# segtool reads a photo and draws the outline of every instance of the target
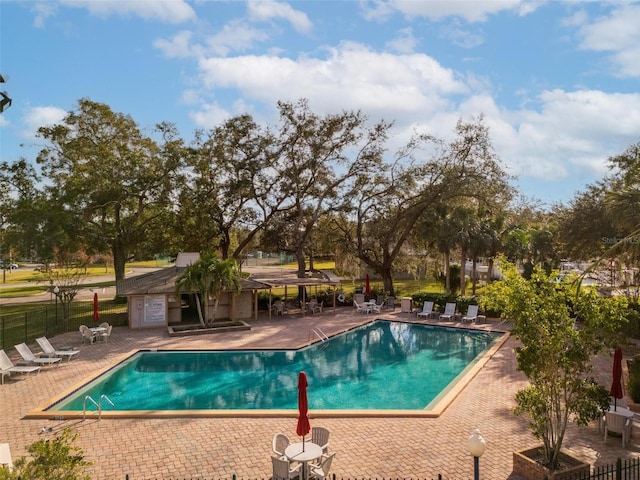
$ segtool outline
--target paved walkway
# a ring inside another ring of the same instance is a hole
[[[274,433],[282,432],[295,440],[295,418],[214,418],[91,420],[44,421],[21,419],[24,415],[98,370],[111,364],[124,354],[138,348],[294,348],[306,343],[310,327],[319,326],[329,335],[369,320],[366,316],[354,315],[352,309],[342,308],[336,314],[327,309],[324,314],[304,317],[263,319],[252,322],[253,330],[184,338],[170,338],[164,330],[134,331],[124,328],[115,328],[108,344],[82,345],[76,331],[52,338],[53,345],[75,345],[82,350],[78,358],[59,367],[49,368],[36,377],[13,376],[0,389],[0,442],[9,442],[14,459],[26,454],[26,446],[45,435],[51,435],[67,426],[79,434],[78,444],[93,464],[89,471],[92,479],[147,479],[191,478],[206,479],[230,479],[234,473],[241,479],[271,478],[271,440]],[[439,418],[326,418],[314,420],[311,410],[311,424],[326,426],[331,431],[330,450],[337,452],[331,471],[339,478],[438,478],[457,480],[473,478],[473,462],[466,448],[467,438],[477,426],[486,440],[487,449],[480,461],[482,479],[516,479],[511,473],[512,451],[538,444],[527,429],[525,420],[512,414],[515,392],[527,384],[522,374],[516,371],[513,340],[509,339]],[[564,441],[565,451],[593,464],[611,463],[618,457],[628,458],[640,456],[640,432],[636,431],[631,444],[623,450],[618,438],[610,438],[606,446],[594,423],[587,427],[570,426]],[[596,359],[597,375],[603,386],[610,380],[611,356]],[[387,318],[407,318],[408,314],[395,310]],[[52,433],[41,434],[42,426],[52,429]]]

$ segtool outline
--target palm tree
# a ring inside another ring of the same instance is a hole
[[[214,254],[204,254],[200,260],[186,267],[185,271],[176,279],[176,292],[183,290],[195,293],[199,301],[199,315],[201,323],[204,327],[210,326],[215,320],[220,297],[225,292],[234,292],[239,293],[241,289],[241,275],[234,259],[221,260]],[[209,298],[214,299],[212,312]],[[201,315],[204,310],[204,317]]]

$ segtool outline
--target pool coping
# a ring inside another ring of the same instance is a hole
[[[52,411],[46,410],[140,351],[153,351],[158,349],[141,348],[132,350],[118,357],[112,364],[97,371],[26,414],[23,419],[73,420],[80,419],[146,419],[179,418],[295,418],[299,415],[297,409],[256,410],[252,409],[216,410],[145,410],[113,411],[109,410],[80,412],[76,411]],[[441,415],[475,377],[510,337],[510,331],[488,329],[484,332],[501,333],[501,335],[483,355],[453,379],[443,391],[423,409],[405,410],[388,409],[366,410],[360,409],[336,410],[310,409],[309,414],[310,419],[317,418],[436,418]],[[432,325],[444,328],[464,329],[474,331],[479,331],[465,326],[449,325]],[[424,324],[424,322],[407,319],[397,319],[393,322]],[[297,347],[299,349],[320,342],[320,340],[311,340]],[[358,327],[352,327],[336,333],[337,335]],[[242,348],[230,348],[224,350],[247,350]],[[192,350],[188,348],[179,348],[175,350]]]

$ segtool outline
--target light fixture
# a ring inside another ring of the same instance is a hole
[[[472,434],[468,439],[468,448],[471,454],[474,458],[474,480],[479,480],[479,459],[485,451],[486,445],[484,438],[480,434],[479,428],[475,428]]]

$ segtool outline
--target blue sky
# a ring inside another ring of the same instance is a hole
[[[276,102],[308,98],[312,109],[320,115],[358,108],[373,121],[395,121],[392,149],[403,143],[416,128],[447,139],[458,120],[484,114],[497,153],[523,195],[548,203],[569,201],[575,192],[603,177],[608,171],[607,159],[640,140],[640,1],[489,0],[355,1],[257,1],[109,0],[1,1],[0,73],[8,79],[2,86],[14,102],[0,117],[1,160],[34,159],[41,142],[33,134],[39,126],[59,122],[81,97],[108,104],[115,111],[129,115],[150,135],[157,122],[173,122],[188,142],[197,128],[212,128],[231,116],[250,112],[260,122],[274,124]]]

